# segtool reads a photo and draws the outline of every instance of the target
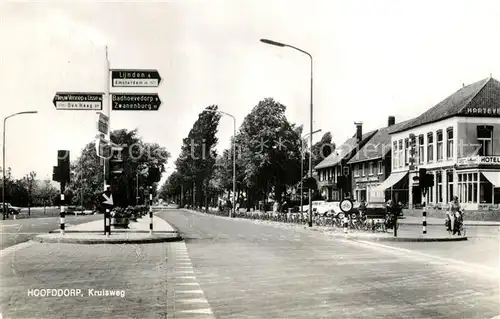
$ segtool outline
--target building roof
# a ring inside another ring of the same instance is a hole
[[[406,125],[415,119],[412,119],[399,123],[394,124],[390,126],[379,129],[375,135],[369,140],[367,142],[352,158],[347,164],[350,164],[383,158],[390,152],[391,148],[391,142],[390,133],[394,131],[398,130]]]
[[[439,121],[448,118],[456,116],[475,116],[488,115],[475,112],[479,109],[490,108],[493,114],[500,115],[500,82],[493,78],[489,77],[466,86],[462,88],[416,118],[397,130],[390,132],[393,133],[405,131],[415,127]]]
[[[355,133],[354,136],[345,141],[341,146],[336,148],[334,152],[333,152],[316,166],[314,169],[318,169],[335,166],[345,159],[349,160],[348,156],[352,155],[352,151],[356,149],[358,145]],[[373,129],[373,131],[366,133],[362,135],[361,144],[362,145],[374,135],[378,131]]]

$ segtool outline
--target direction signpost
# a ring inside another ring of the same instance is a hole
[[[108,134],[109,126],[109,117],[100,112],[98,112],[99,117],[97,122],[97,126],[98,132],[102,133],[102,134],[106,135]]]
[[[161,101],[157,93],[113,93],[112,96],[112,110],[131,110],[136,111],[147,110],[151,110],[155,111],[158,110],[161,104]]]
[[[111,70],[112,86],[115,87],[158,87],[161,81],[160,73],[156,70],[129,70],[123,69],[121,70]]]
[[[57,110],[102,110],[103,104],[103,93],[95,93],[73,92],[56,92],[56,93],[53,99],[53,103]]]

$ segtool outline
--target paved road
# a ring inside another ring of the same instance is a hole
[[[48,232],[59,228],[60,222],[59,217],[48,217],[46,218],[29,218],[13,220],[12,219],[0,221],[1,240],[0,245],[0,250],[16,244],[28,241],[29,240],[38,234]],[[66,215],[65,222],[67,226],[88,222],[103,218],[103,215],[81,215],[77,216],[71,215]]]
[[[176,210],[172,210],[158,214],[179,229],[186,239],[186,250],[183,259],[185,267],[192,267],[192,272],[188,271],[186,276],[175,275],[180,285],[175,285],[175,293],[169,299],[174,306],[174,318],[195,318],[180,311],[191,310],[207,311],[207,304],[201,301],[199,305],[185,300],[206,299],[210,309],[217,318],[490,318],[500,314],[498,278],[491,267],[489,273],[480,267],[470,267],[466,264],[420,254],[407,250],[395,250],[389,246],[352,241],[333,239],[316,232],[278,228],[245,220],[233,220]],[[193,289],[188,285],[199,285],[200,289]]]

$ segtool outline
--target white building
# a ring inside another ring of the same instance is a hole
[[[417,206],[425,202],[427,206],[445,206],[456,194],[465,209],[476,210],[498,209],[500,201],[500,82],[490,77],[464,87],[402,127],[391,132],[392,174],[380,187],[386,189],[404,178],[408,178],[408,196],[410,206]],[[424,197],[413,178],[418,175],[418,168],[426,168],[427,172],[434,175],[435,184]],[[415,170],[409,171],[409,134],[415,134],[417,143],[415,158]]]

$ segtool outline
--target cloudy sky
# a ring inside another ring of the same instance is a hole
[[[0,6],[0,118],[19,111],[37,110],[39,114],[18,116],[7,121],[7,165],[17,178],[33,170],[42,178],[50,178],[58,149],[69,149],[74,160],[84,145],[95,137],[96,131],[96,115],[94,111],[57,111],[51,102],[56,91],[103,92],[106,84],[105,45],[109,48],[111,68],[158,69],[163,79],[159,88],[127,90],[131,92],[158,92],[163,103],[159,111],[112,111],[111,128],[137,128],[145,141],[161,143],[176,159],[182,140],[203,108],[212,104],[236,116],[238,126],[249,111],[263,98],[272,97],[287,106],[287,115],[290,120],[309,129],[309,60],[306,56],[288,48],[280,48],[259,43],[259,38],[268,38],[300,47],[314,55],[314,128],[332,132],[335,142],[340,143],[355,132],[354,121],[362,121],[364,131],[386,126],[388,115],[395,115],[398,122],[418,115],[461,87],[489,76],[500,78],[500,1],[354,0],[345,1],[209,0],[156,2],[123,1],[119,3],[77,2],[3,2]],[[232,119],[222,117],[219,133],[219,149],[227,148],[232,132]]]

